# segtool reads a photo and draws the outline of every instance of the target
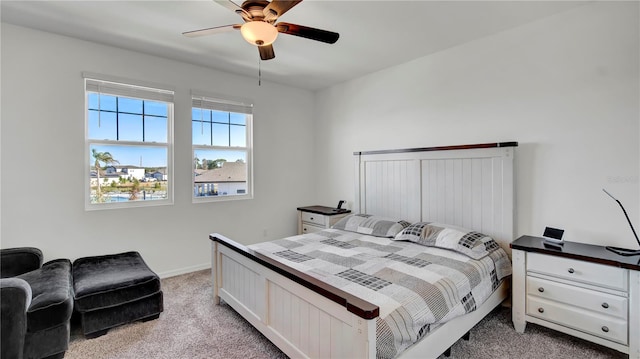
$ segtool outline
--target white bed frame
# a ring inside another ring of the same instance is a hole
[[[405,219],[410,222],[431,221],[457,225],[491,235],[510,254],[509,246],[514,236],[514,192],[513,169],[515,142],[385,151],[355,152],[356,192],[353,212]],[[376,322],[378,307],[361,299],[356,298],[295,271],[284,269],[272,261],[219,234],[210,234],[212,242],[212,272],[213,294],[217,304],[221,298],[238,312],[288,356],[294,358],[376,358]],[[399,358],[435,358],[446,351],[509,295],[508,281],[503,281],[501,287],[475,311],[446,323],[432,331],[417,343],[401,354]]]

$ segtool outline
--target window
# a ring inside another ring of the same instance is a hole
[[[172,167],[173,91],[100,79],[85,75],[86,117],[86,152],[88,161],[86,169],[86,209],[120,208],[124,207],[168,204],[172,204]]]
[[[194,202],[252,198],[252,187],[252,129],[252,105],[244,103],[217,99],[204,96],[192,95],[192,102],[193,190]]]

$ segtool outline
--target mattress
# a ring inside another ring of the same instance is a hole
[[[473,259],[456,251],[351,232],[335,229],[327,229],[319,232],[289,237],[283,239],[251,245],[251,249],[378,306],[381,314],[376,320],[376,354],[378,358],[393,358],[439,325],[474,310],[487,299],[500,285],[502,280],[511,274],[511,264],[505,252],[499,248],[480,259]]]

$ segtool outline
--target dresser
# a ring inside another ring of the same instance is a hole
[[[313,233],[330,227],[342,218],[351,213],[351,211],[346,209],[340,209],[329,207],[315,205],[317,206],[297,207],[298,215],[298,234]]]
[[[593,342],[628,354],[630,358],[640,359],[640,256],[624,257],[611,252],[600,246],[565,241],[564,246],[547,246],[541,237],[522,236],[511,244],[513,268],[512,319],[517,332],[523,333],[528,322],[540,325]]]

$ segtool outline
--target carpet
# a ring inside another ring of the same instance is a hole
[[[77,322],[73,321],[70,344],[65,359],[157,359],[239,358],[243,359],[262,358],[288,358],[283,353],[225,303],[214,305],[212,295],[211,274],[208,269],[161,280],[164,294],[164,311],[158,320],[133,323],[112,329],[104,336],[88,340],[83,337]],[[499,307],[472,329],[469,341],[459,340],[452,348],[451,358],[493,359],[498,358],[545,358],[566,359],[581,358],[606,359],[628,358],[625,354],[533,324],[528,324],[524,334],[516,333],[512,326],[510,308]]]

